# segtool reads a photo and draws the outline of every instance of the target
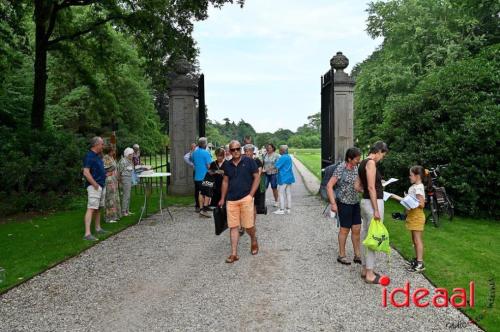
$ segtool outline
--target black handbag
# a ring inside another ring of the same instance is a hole
[[[215,228],[215,235],[219,235],[225,231],[228,227],[227,220],[227,212],[225,207],[217,207],[213,212]]]
[[[201,184],[201,191],[202,195],[206,196],[211,197],[213,196],[215,181],[214,177],[208,173],[207,173],[204,179]]]

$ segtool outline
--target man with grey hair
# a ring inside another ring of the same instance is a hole
[[[253,150],[253,152],[255,155],[255,157],[258,157],[259,150],[258,149],[254,144],[253,146],[252,140],[252,136],[248,135],[246,136],[245,136],[243,141],[244,143],[244,147],[248,145],[251,145]],[[244,154],[245,152],[243,148],[242,149],[242,153]]]
[[[91,147],[85,156],[83,163],[83,174],[85,179],[88,197],[87,209],[84,220],[85,226],[85,232],[84,239],[90,241],[95,241],[98,239],[92,235],[90,228],[93,217],[95,222],[95,228],[96,234],[104,234],[109,233],[101,228],[100,221],[100,207],[104,207],[105,199],[105,186],[106,174],[103,161],[101,156],[104,145],[103,139],[100,137],[93,137],[90,142]]]
[[[211,154],[207,150],[207,138],[201,136],[198,141],[198,148],[193,151],[192,156],[192,160],[194,165],[195,199],[195,207],[198,212],[199,210],[200,216],[211,218],[211,211],[209,207],[210,203],[210,197],[205,196],[201,195],[202,184],[204,180],[209,168],[212,161]]]
[[[237,252],[239,237],[239,227],[245,228],[251,239],[251,254],[256,255],[259,250],[256,233],[254,214],[254,197],[259,185],[259,176],[257,164],[254,160],[242,155],[241,150],[241,144],[237,141],[230,142],[230,150],[233,157],[231,161],[227,161],[223,164],[224,176],[222,185],[221,196],[218,206],[226,205],[228,227],[230,228],[231,254],[226,260],[226,263],[233,263],[239,260]]]

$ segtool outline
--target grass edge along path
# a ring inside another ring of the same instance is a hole
[[[319,179],[321,179],[321,166],[320,168],[321,160],[321,149],[290,149],[290,153],[295,157],[310,171]]]
[[[55,212],[48,215],[38,216],[23,220],[13,220],[0,223],[0,266],[5,269],[5,280],[0,285],[0,295],[49,269],[67,260],[78,255],[98,243],[136,224],[139,219],[144,197],[138,189],[132,191],[131,203],[130,208],[134,215],[122,218],[119,222],[112,224],[104,223],[103,213],[101,211],[101,221],[102,227],[111,232],[103,236],[98,236],[99,241],[92,242],[83,240],[84,226],[83,220],[86,208],[85,192],[82,192],[82,199],[75,206],[68,210]],[[175,205],[186,206],[191,204],[193,199],[191,195],[187,196],[174,196],[167,194],[163,201],[169,206]],[[148,202],[148,216],[159,211],[158,198],[158,193],[153,192]],[[94,232],[94,223],[92,223],[92,232]]]
[[[442,287],[447,289],[450,297],[454,288],[463,288],[468,289],[470,280],[475,282],[475,308],[460,308],[464,313],[482,328],[488,331],[500,331],[500,298],[495,294],[500,282],[500,242],[497,238],[500,233],[500,223],[491,220],[477,219],[457,216],[451,222],[444,218],[438,229],[427,223],[424,232],[424,258],[427,270],[422,274],[436,287]],[[406,259],[414,258],[414,252],[409,231],[406,228],[404,222],[392,220],[391,212],[403,212],[403,207],[395,201],[390,200],[385,203],[385,211],[384,220],[390,235],[391,246]],[[315,153],[314,149],[293,149],[292,153],[314,174],[320,179],[321,175],[320,155],[319,148]]]

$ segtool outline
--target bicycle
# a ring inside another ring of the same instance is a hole
[[[441,170],[445,169],[448,165],[439,165],[434,168],[428,170],[431,177],[432,184],[427,188],[426,197],[426,202],[425,206],[430,212],[426,216],[426,223],[430,221],[434,224],[435,227],[439,227],[439,219],[440,215],[446,214],[448,216],[448,220],[451,221],[454,216],[454,207],[452,199],[448,195],[446,191],[445,187],[438,186],[438,179],[440,175]]]

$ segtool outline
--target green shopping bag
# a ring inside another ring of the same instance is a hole
[[[371,250],[384,252],[390,254],[391,249],[389,243],[389,234],[386,228],[381,220],[372,219],[369,227],[367,235],[363,242],[363,245]]]

